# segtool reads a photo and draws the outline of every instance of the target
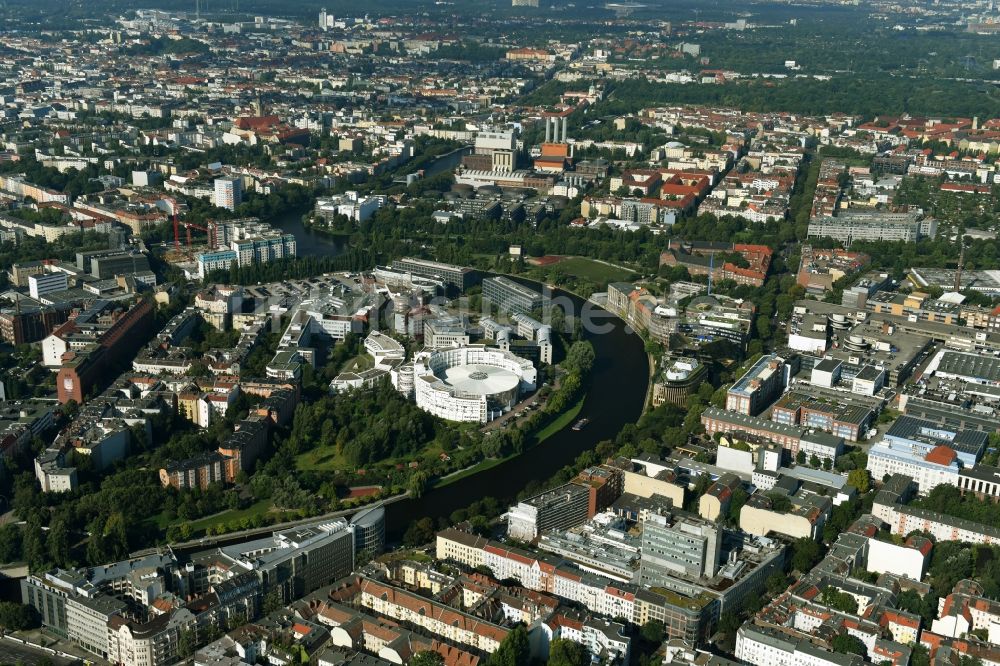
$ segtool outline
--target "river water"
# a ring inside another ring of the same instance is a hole
[[[346,250],[347,242],[346,237],[330,235],[306,228],[302,222],[302,211],[289,211],[271,220],[271,224],[280,228],[285,232],[294,234],[296,238],[296,247],[298,256],[336,256],[341,254]]]

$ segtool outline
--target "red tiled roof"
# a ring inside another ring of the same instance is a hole
[[[932,463],[946,466],[951,464],[956,460],[957,456],[956,452],[951,448],[945,445],[939,445],[933,449],[926,455],[925,460]]]

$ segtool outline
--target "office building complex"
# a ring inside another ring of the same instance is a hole
[[[545,300],[542,294],[503,276],[498,276],[483,279],[483,297],[490,300],[493,306],[503,312],[510,314],[528,314],[533,311],[541,309]]]
[[[80,405],[96,383],[102,379],[107,369],[124,364],[142,344],[153,322],[153,308],[149,300],[139,299],[131,307],[99,300],[93,306],[57,328],[43,343],[43,353],[47,355],[52,348],[53,364],[59,367],[56,386],[59,402],[64,404],[72,399]]]
[[[72,303],[61,303],[50,306],[33,306],[18,303],[16,307],[0,309],[0,340],[16,345],[40,341],[50,334],[56,327],[64,323],[70,315],[72,310]]]
[[[28,281],[29,293],[31,297],[37,300],[42,295],[57,291],[62,291],[68,289],[68,274],[61,272],[52,272],[29,276]]]
[[[343,519],[289,529],[246,543],[218,548],[194,554],[182,562],[170,551],[89,568],[50,571],[29,576],[21,581],[22,601],[38,610],[44,627],[100,658],[126,666],[163,666],[178,660],[182,633],[214,631],[228,627],[235,619],[252,620],[261,614],[264,598],[270,594],[287,603],[349,574],[354,564],[354,532]]]
[[[421,352],[395,375],[396,388],[413,386],[417,406],[439,417],[454,421],[468,421],[485,423],[496,418],[513,407],[521,393],[535,390],[537,372],[531,362],[505,350],[477,345],[468,345]]]
[[[413,276],[439,281],[457,288],[463,292],[470,287],[480,283],[481,279],[480,273],[472,268],[462,267],[414,258],[401,258],[393,261],[392,266],[394,270],[409,274]]]
[[[874,409],[866,405],[853,403],[848,400],[836,401],[823,397],[814,396],[802,391],[788,391],[773,405],[771,417],[773,421],[793,425],[800,425],[806,428],[815,428],[852,442],[861,440],[875,417]]]
[[[692,519],[678,519],[670,526],[664,516],[654,516],[644,521],[642,535],[642,560],[640,582],[645,585],[656,586],[663,584],[663,578],[677,574],[697,578],[702,576],[712,578],[718,570],[721,545],[721,532],[718,524]]]
[[[882,440],[872,447],[869,452],[867,468],[874,479],[882,479],[888,475],[901,474],[912,478],[920,494],[925,495],[938,485],[945,484],[958,486],[960,472],[964,469],[973,469],[987,448],[988,436],[983,432],[951,428],[911,416],[905,415],[899,418],[885,434]]]
[[[573,483],[569,483],[554,489],[527,499],[510,508],[508,512],[508,535],[512,538],[527,542],[536,540],[544,531],[569,528],[583,523],[588,518],[589,492],[587,487]]]
[[[783,390],[786,385],[786,367],[784,359],[773,354],[761,357],[727,392],[726,409],[746,415],[755,416],[765,409]]]

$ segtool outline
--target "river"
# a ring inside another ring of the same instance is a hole
[[[303,211],[288,211],[269,221],[272,225],[279,227],[285,232],[294,234],[296,238],[297,256],[336,256],[342,254],[347,248],[347,238],[320,232],[306,228],[302,221]]]
[[[387,508],[387,533],[390,540],[398,540],[412,522],[424,517],[439,518],[448,516],[454,511],[484,497],[493,496],[505,503],[511,500],[532,481],[548,479],[583,452],[595,448],[600,441],[615,438],[626,424],[636,422],[642,411],[647,390],[648,362],[642,339],[617,318],[608,319],[610,331],[586,335],[595,349],[595,361],[580,417],[590,418],[589,424],[582,431],[575,431],[569,426],[551,436],[541,444],[502,464],[440,488],[429,490],[422,498],[399,501]],[[578,308],[583,306],[583,299],[557,289],[553,291],[552,297],[569,297]]]

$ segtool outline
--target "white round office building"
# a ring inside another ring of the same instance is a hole
[[[535,390],[537,374],[533,363],[506,350],[480,345],[467,345],[417,353],[413,363],[413,387],[417,407],[445,419],[454,421],[489,422],[514,407],[521,393]]]

